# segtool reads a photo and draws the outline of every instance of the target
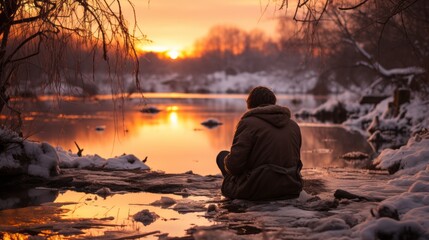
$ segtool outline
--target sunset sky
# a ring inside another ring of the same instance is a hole
[[[230,25],[239,27],[245,30],[261,29],[271,36],[275,33],[276,21],[272,19],[279,14],[275,9],[274,1],[262,0],[206,0],[202,1],[188,0],[134,0],[135,7],[138,23],[143,33],[154,42],[140,47],[148,51],[152,50],[157,51],[169,51],[173,50],[180,51],[189,51],[195,41],[196,40],[206,35],[211,27],[217,25]],[[266,8],[268,1],[271,4]],[[128,14],[133,15],[130,11]]]

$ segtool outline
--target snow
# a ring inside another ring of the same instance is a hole
[[[335,111],[335,109],[344,109],[350,115],[348,119],[355,119],[360,116],[367,114],[370,110],[370,106],[364,106],[359,104],[360,95],[349,91],[342,92],[344,93],[329,96],[326,102],[313,109],[302,109],[296,114],[299,116],[315,116],[319,113],[331,113]],[[361,122],[354,122],[357,129],[359,129]]]
[[[46,178],[60,174],[60,168],[85,168],[98,169],[121,170],[129,170],[134,169],[147,170],[150,168],[135,156],[131,154],[125,154],[121,156],[105,159],[97,155],[88,155],[80,157],[75,154],[66,151],[59,147],[55,148],[47,142],[35,142],[20,138],[16,133],[6,129],[0,128],[0,143],[2,143],[4,150],[0,152],[0,171],[4,174],[9,173],[13,174],[22,173],[34,176]]]
[[[427,239],[423,235],[425,234],[425,230],[419,224],[414,221],[403,221],[399,222],[394,220],[390,218],[381,218],[377,220],[364,225],[360,233],[361,239],[366,240],[379,239],[383,236],[387,236],[387,239]]]
[[[380,154],[374,161],[377,167],[384,169],[387,169],[394,166],[394,165],[399,164],[399,171],[395,173],[398,175],[408,174],[407,175],[415,174],[424,169],[428,166],[429,160],[429,135],[424,139],[417,141],[415,141],[422,137],[419,134],[414,137],[410,138],[407,144],[396,150],[388,149],[383,150]]]
[[[53,175],[58,175],[60,171],[58,164],[58,157],[54,148],[47,143],[43,142],[42,143],[25,140],[21,138],[11,131],[6,129],[0,128],[0,141],[4,150],[0,152],[0,171],[9,172],[16,172],[28,174],[34,176],[44,177],[46,178]]]
[[[186,213],[193,212],[204,211],[206,210],[205,203],[206,202],[201,201],[197,201],[189,199],[181,199],[173,206],[173,210],[174,210],[180,213]]]
[[[327,111],[331,111],[340,103],[348,103],[343,106],[349,111],[349,112],[354,111],[359,108],[360,108],[359,104],[357,103],[360,96],[357,94],[353,93],[349,91],[346,91],[342,93],[337,95],[331,96],[325,103],[321,104],[318,108],[314,109],[313,113],[323,109]]]
[[[410,135],[419,131],[429,128],[429,102],[426,101],[417,97],[413,98],[409,103],[404,103],[400,108],[399,114],[396,116],[392,113],[392,109],[389,108],[389,103],[393,102],[393,97],[390,97],[377,104],[374,108],[369,111],[363,110],[369,106],[362,106],[360,110],[355,110],[354,113],[357,113],[355,118],[350,118],[342,124],[351,130],[359,131],[360,133],[373,139],[388,141],[393,141],[392,146],[400,146],[406,143]],[[345,100],[343,103],[346,106],[356,106],[356,103]],[[353,107],[348,107],[349,109]]]
[[[119,156],[111,158],[105,159],[96,154],[94,155],[86,155],[81,157],[68,151],[63,150],[61,147],[57,147],[56,150],[58,154],[59,158],[59,163],[60,167],[65,168],[96,168],[114,170],[129,170],[134,169],[147,170],[150,168],[135,156],[131,154],[126,154]]]
[[[417,75],[420,75],[425,73],[426,72],[424,68],[412,66],[414,67],[410,67],[398,68],[387,69],[374,59],[372,55],[367,52],[364,48],[363,44],[358,43],[356,40],[352,39],[345,39],[345,41],[354,46],[356,50],[366,58],[366,61],[360,61],[356,64],[358,65],[362,65],[378,71],[383,76],[387,78],[398,76],[411,78]]]
[[[396,150],[388,149],[383,150],[375,161],[378,167],[385,169],[395,164],[400,164],[400,170],[395,173],[395,178],[387,183],[389,185],[393,187],[409,187],[406,191],[400,194],[389,197],[380,203],[379,206],[388,206],[398,212],[400,221],[384,217],[377,219],[368,220],[357,227],[357,231],[362,239],[376,239],[382,235],[387,236],[391,239],[429,239],[429,218],[427,217],[429,212],[429,135],[426,133],[421,135],[417,135],[409,139],[408,144]]]
[[[20,165],[19,160],[14,158],[13,155],[9,154],[6,154],[5,152],[1,152],[3,153],[0,153],[0,169],[4,168],[7,169],[15,169],[20,167]]]
[[[2,128],[0,128],[0,143],[4,149],[3,151],[0,151],[0,170],[5,169],[16,169],[20,167],[20,161],[13,156],[20,155],[22,151],[18,146],[17,143],[19,143],[20,139],[16,133],[8,129]]]
[[[58,164],[59,159],[57,154],[55,150],[52,146],[45,142],[39,143],[27,141],[23,142],[25,152],[32,160],[28,168],[28,174],[35,176],[39,176],[41,177],[48,178],[51,174],[52,171],[55,175],[59,174],[60,170]]]
[[[110,158],[106,160],[106,164],[104,166],[105,169],[124,170],[138,169],[143,170],[147,170],[150,168],[149,167],[135,156],[131,154],[127,154],[129,155],[123,155],[118,157]]]
[[[153,75],[144,76],[145,79],[144,90],[152,92],[190,92],[229,93],[248,93],[250,88],[261,85],[269,86],[277,93],[305,93],[312,89],[316,84],[317,80],[317,73],[313,71],[299,72],[291,72],[283,70],[282,71],[247,73],[249,72],[242,72],[235,75],[227,75],[222,71],[205,75],[183,76],[177,74]]]
[[[263,71],[254,73],[244,72],[240,72],[235,75],[228,75],[223,71],[206,74],[187,75],[183,75],[175,73],[146,75],[141,76],[145,83],[142,87],[145,92],[176,92],[199,93],[247,93],[253,87],[261,85],[269,86],[278,93],[305,93],[314,88],[317,81],[317,72],[313,71],[296,71],[279,70],[267,72]],[[60,88],[54,88],[45,87],[36,91],[46,94],[79,96],[84,94],[84,90],[80,87],[76,86],[70,86],[66,84],[62,84]],[[102,73],[96,73],[96,78],[100,79],[100,83],[96,86],[98,94],[112,94],[111,83],[108,76]],[[131,75],[125,75],[123,79],[124,81],[124,86],[128,86],[130,90],[135,88],[135,77]]]

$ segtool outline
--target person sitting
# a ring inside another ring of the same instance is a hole
[[[297,123],[291,119],[291,113],[288,108],[276,105],[276,96],[271,90],[260,85],[251,90],[246,101],[248,110],[242,116],[235,131],[230,151],[223,150],[217,156],[217,164],[224,177],[221,190],[224,196],[231,199],[262,200],[288,199],[298,197],[302,189],[303,184],[300,172],[303,166],[300,158],[301,138],[301,132]]]

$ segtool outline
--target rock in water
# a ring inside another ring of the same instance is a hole
[[[349,152],[341,156],[340,158],[346,160],[365,160],[369,158],[369,155],[365,153],[356,151],[352,152]]]
[[[159,215],[146,209],[143,210],[133,215],[133,219],[136,221],[143,223],[143,225],[147,226],[148,225],[154,222],[158,217],[159,219]]]
[[[221,125],[223,124],[219,121],[215,119],[208,119],[200,123],[204,126],[211,129],[212,128],[214,128],[220,125]]]
[[[176,201],[173,199],[169,197],[166,197],[162,196],[160,200],[154,201],[156,202],[151,203],[151,205],[155,206],[159,206],[163,208],[166,208],[175,204],[176,204]]]
[[[157,108],[153,106],[149,106],[151,107],[147,107],[140,110],[140,112],[144,113],[155,114],[161,112],[159,111],[162,111]]]
[[[104,198],[105,198],[110,195],[112,195],[112,191],[107,187],[103,187],[101,188],[94,193],[96,194]]]
[[[96,126],[95,129],[97,131],[103,131],[107,128],[106,127],[105,125],[99,125],[101,126]]]

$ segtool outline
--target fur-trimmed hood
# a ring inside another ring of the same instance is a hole
[[[256,117],[265,121],[278,128],[280,128],[286,125],[290,119],[291,117],[291,111],[286,107],[281,106],[277,105],[265,105],[267,106],[262,106],[251,109],[244,113],[242,117],[242,119],[250,117]]]

